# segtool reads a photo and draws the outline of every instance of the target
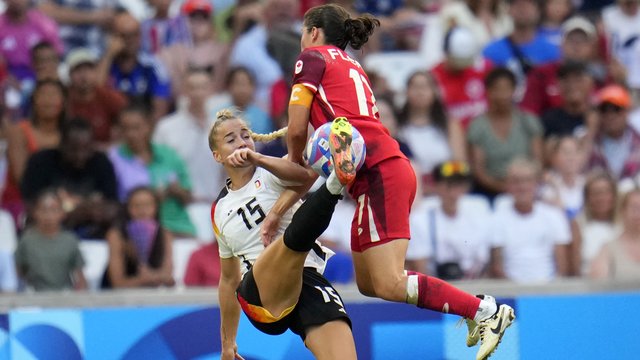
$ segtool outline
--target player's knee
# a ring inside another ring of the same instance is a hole
[[[393,301],[400,301],[405,299],[406,295],[406,284],[401,277],[391,276],[383,276],[385,277],[372,278],[373,292],[378,297],[382,299]]]

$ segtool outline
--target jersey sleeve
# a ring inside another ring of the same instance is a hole
[[[294,71],[293,84],[300,84],[310,89],[315,93],[317,91],[324,74],[326,66],[325,60],[320,52],[316,50],[309,50],[301,52],[296,62]]]

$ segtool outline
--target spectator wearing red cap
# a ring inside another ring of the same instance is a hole
[[[635,176],[640,170],[640,135],[629,124],[629,111],[631,104],[631,98],[628,91],[619,85],[611,85],[602,89],[597,95],[598,129],[593,142],[589,164],[590,168],[601,168],[608,171],[613,177],[619,180]]]
[[[179,98],[185,94],[185,79],[189,68],[193,68],[206,70],[213,79],[213,92],[218,92],[223,86],[229,52],[229,46],[217,40],[212,19],[214,9],[208,0],[187,0],[180,10],[187,20],[189,35],[191,39],[191,43],[176,43],[161,50],[158,56],[169,72],[174,97]]]

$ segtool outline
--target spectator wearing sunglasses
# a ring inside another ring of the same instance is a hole
[[[589,164],[590,168],[601,168],[607,171],[615,178],[619,180],[635,176],[640,169],[640,135],[629,124],[629,111],[631,104],[631,98],[628,91],[619,85],[611,85],[602,89],[597,95],[598,128],[594,138]]]

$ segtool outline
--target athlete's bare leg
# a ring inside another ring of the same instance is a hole
[[[253,267],[253,275],[260,294],[260,298],[263,307],[276,317],[286,309],[296,304],[300,294],[302,286],[302,278],[304,263],[308,253],[294,251],[290,249],[284,244],[282,235],[269,245],[258,258]]]
[[[381,245],[372,247],[360,253],[356,252],[352,252],[356,278],[356,280],[359,290],[363,295],[381,298],[386,300],[398,302],[406,302],[407,277],[404,273],[404,261],[408,245],[408,239],[399,239]]]
[[[311,351],[316,359],[321,360],[350,360],[357,359],[356,351],[351,329],[346,322],[339,320],[335,320],[313,328],[307,331],[305,342],[306,347]]]

